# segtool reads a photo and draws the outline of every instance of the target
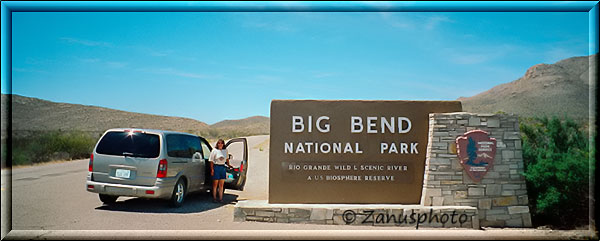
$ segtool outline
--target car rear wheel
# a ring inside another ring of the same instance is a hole
[[[118,198],[118,196],[115,196],[103,194],[99,194],[99,197],[101,201],[105,204],[111,204],[115,203]]]
[[[173,207],[181,207],[184,201],[185,196],[186,192],[186,187],[185,183],[183,179],[179,179],[174,188],[170,201],[170,205]]]

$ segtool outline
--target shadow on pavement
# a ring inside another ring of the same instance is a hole
[[[94,209],[97,209],[95,210],[129,212],[150,213],[197,213],[219,208],[226,205],[237,203],[237,199],[238,195],[225,193],[223,197],[223,203],[213,203],[212,194],[205,192],[200,193],[192,193],[187,196],[182,206],[178,208],[170,207],[167,200],[159,199],[155,199],[133,198],[121,201],[117,200],[116,203],[108,205],[104,204]]]

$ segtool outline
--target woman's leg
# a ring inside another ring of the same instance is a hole
[[[224,185],[225,179],[220,179],[219,181],[218,179],[219,193],[219,200],[222,201],[223,199],[224,189]]]
[[[219,181],[220,180],[213,180],[212,190],[213,200],[217,200],[217,188]]]

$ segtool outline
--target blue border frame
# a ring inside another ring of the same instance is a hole
[[[175,2],[159,1],[99,1],[87,2],[77,1],[73,2],[61,1],[48,2],[34,1],[30,2],[20,1],[7,2],[3,0],[1,4],[1,53],[0,80],[2,92],[12,95],[12,66],[11,61],[12,37],[12,12],[589,12],[589,54],[597,53],[599,49],[598,31],[599,23],[599,10],[598,1],[581,1],[577,2],[563,1],[559,2],[543,1],[459,1],[450,2],[430,1],[402,2],[333,2],[329,1],[321,2],[310,1],[300,2],[272,2],[260,1],[238,2],[207,2],[179,1]],[[10,111],[11,101],[2,104],[2,108],[7,108],[9,116],[2,116],[3,128],[11,129],[11,115]],[[9,222],[6,235],[12,230],[11,209],[3,211],[3,218],[6,214]],[[7,149],[10,150],[11,139],[10,135],[7,139]],[[7,185],[10,194],[12,183],[9,178]],[[9,206],[12,202],[11,195],[7,196]],[[591,110],[589,118],[593,118],[595,110]],[[2,160],[2,164],[6,167],[6,160]],[[592,193],[594,183],[590,183]],[[590,101],[595,100],[592,94]],[[594,214],[592,208],[589,214]]]
[[[322,1],[305,1],[301,2],[289,1],[272,2],[266,1],[226,2],[209,1],[205,2],[183,1],[124,1],[98,1],[90,2],[74,1],[70,2],[64,1],[45,2],[37,1],[27,2],[18,1],[4,3],[12,12],[29,11],[44,11],[48,12],[57,11],[106,11],[125,12],[130,11],[143,12],[152,11],[163,12],[167,11],[184,12],[209,11],[224,12],[236,11],[251,12],[334,12],[340,11],[345,12],[379,12],[383,11],[390,12],[400,11],[407,12],[471,12],[475,11],[506,12],[587,12],[595,5],[597,1],[501,1],[456,1],[452,2],[436,1],[377,2],[344,2]]]

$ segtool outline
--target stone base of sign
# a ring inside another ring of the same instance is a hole
[[[517,116],[501,114],[478,114],[462,112],[456,113],[438,113],[430,114],[429,127],[429,135],[421,205],[426,206],[469,206],[478,208],[479,222],[481,226],[498,227],[532,227],[525,180],[523,175],[524,167],[522,152],[522,144]],[[479,182],[474,182],[465,171],[459,161],[456,148],[456,139],[471,130],[482,130],[486,132],[497,141],[493,166],[483,177]]]
[[[237,202],[234,212],[234,222],[252,221],[278,223],[294,223],[317,224],[346,225],[389,226],[424,228],[459,228],[480,229],[478,208],[468,206],[435,206],[383,204],[269,204],[267,200],[247,200]]]

